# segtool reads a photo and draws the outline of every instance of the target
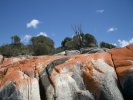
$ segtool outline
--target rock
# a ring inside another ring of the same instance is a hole
[[[93,47],[89,47],[87,48],[81,48],[80,50],[81,54],[82,54],[89,53],[87,54],[94,53],[99,53],[107,51],[109,49],[105,48]]]
[[[118,48],[110,50],[109,52],[112,56],[113,61],[115,66],[115,69],[119,79],[119,83],[122,91],[126,99],[127,100],[133,100],[133,85],[130,84],[133,84],[133,45],[128,45],[130,46],[127,46],[123,48]]]
[[[80,51],[76,50],[65,50],[65,51],[55,54],[55,56],[59,56],[70,55],[80,54]]]
[[[26,75],[20,71],[15,71],[13,72],[8,72],[10,73],[6,72],[8,73],[3,80],[4,81],[0,84],[4,84],[3,85],[0,90],[0,100],[31,100],[35,99],[36,100],[40,100],[39,89],[39,87],[38,80],[34,78],[30,78]]]
[[[104,51],[108,51],[110,49],[106,48],[100,48],[104,50]]]
[[[85,54],[89,53],[87,54],[95,53],[99,53],[104,52],[110,50],[106,48],[92,47],[88,47],[86,48],[81,48],[79,52],[79,50],[66,50],[62,52],[55,54],[53,55],[58,56],[71,55],[80,54],[84,54],[87,53]]]
[[[93,54],[79,54],[78,55],[79,51],[68,51],[68,56],[37,56],[25,58],[21,57],[19,58],[17,57],[5,58],[0,65],[0,100],[56,100],[112,100],[133,100],[133,69],[133,45],[130,45],[123,48],[117,48],[109,50],[98,48],[90,48],[85,50],[81,53],[93,52]],[[95,53],[100,52],[102,53]]]
[[[66,50],[65,53],[65,55],[71,55],[80,54],[80,51],[76,50]]]
[[[0,57],[0,64],[3,62],[4,58],[1,54]]]
[[[0,93],[0,100],[11,100],[12,99],[17,100],[21,99],[22,100],[21,96],[20,95],[19,91],[16,90],[16,84],[12,82],[5,84],[3,88],[1,88]]]
[[[66,54],[64,50],[63,52],[61,52],[53,55],[58,56],[64,56]]]

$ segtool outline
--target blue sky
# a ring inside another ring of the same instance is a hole
[[[8,43],[12,42],[11,41],[10,37],[16,34],[21,37],[21,38],[24,43],[28,43],[28,39],[29,39],[33,36],[44,35],[49,37],[54,40],[55,44],[56,47],[60,46],[61,41],[67,36],[72,37],[74,33],[71,26],[73,25],[77,25],[81,24],[83,32],[90,33],[94,35],[99,42],[102,41],[108,42],[114,44],[114,43],[120,46],[124,46],[130,43],[133,43],[133,0],[0,0],[0,45]]]

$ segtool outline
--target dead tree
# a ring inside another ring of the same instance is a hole
[[[79,50],[82,46],[83,37],[80,35],[83,33],[81,24],[79,25],[72,25],[72,28],[74,32],[75,36],[79,37],[78,38],[79,45],[78,48]]]

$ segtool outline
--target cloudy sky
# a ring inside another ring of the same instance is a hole
[[[87,32],[93,34],[99,42],[102,41],[108,42],[119,46],[124,46],[130,44],[128,43],[133,43],[133,0],[0,0],[0,45],[10,43],[11,41],[10,37],[16,34],[21,37],[22,41],[23,42],[27,44],[32,36],[36,36],[43,35],[49,37],[53,39],[56,47],[60,46],[60,42],[67,36],[72,37],[74,33],[72,29],[72,25],[77,25],[81,24],[83,32]]]

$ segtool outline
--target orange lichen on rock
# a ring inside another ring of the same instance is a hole
[[[84,100],[98,100],[124,100],[123,95],[121,91],[124,93],[124,97],[128,100],[133,100],[131,94],[133,95],[132,91],[133,75],[133,44],[123,48],[118,48],[112,49],[106,52],[101,53],[87,54],[82,54],[63,56],[43,56],[21,57],[17,57],[5,58],[1,60],[0,67],[0,99],[7,98],[13,99],[12,95],[19,100],[30,100],[34,99],[38,100],[43,99],[53,100],[55,98],[58,100]],[[124,92],[122,91],[128,91],[129,95]],[[11,92],[7,89],[14,90]],[[11,93],[9,96],[8,93]],[[130,86],[130,88],[127,87]]]
[[[108,51],[112,56],[112,58],[114,62],[115,67],[120,67],[124,64],[125,65],[130,65],[133,63],[131,62],[133,59],[133,55],[132,57],[133,53],[133,49],[132,51],[133,47],[133,45],[130,45],[122,48],[118,48],[112,49]]]
[[[116,72],[120,82],[120,85],[122,89],[126,99],[129,100],[133,100],[133,91],[132,93],[133,86],[129,84],[133,84],[133,44],[132,44],[130,45],[129,45],[123,48],[113,49],[108,52],[112,55],[112,57],[116,70]]]
[[[113,67],[113,63],[111,57],[109,53],[98,53],[94,54],[83,54],[72,56],[67,56],[71,58],[70,59],[64,63],[59,65],[55,67],[56,69],[56,71],[57,69],[59,73],[63,68],[68,66],[69,68],[69,66],[77,63],[81,63],[81,65],[85,65],[89,62],[91,62],[91,60],[95,60],[102,59],[111,66]]]
[[[109,52],[112,56],[113,61],[116,69],[116,71],[118,75],[118,76],[122,76],[125,74],[123,73],[128,74],[129,71],[132,72],[133,64],[133,45],[128,45],[130,46],[127,46],[123,48],[119,48],[110,50]]]

